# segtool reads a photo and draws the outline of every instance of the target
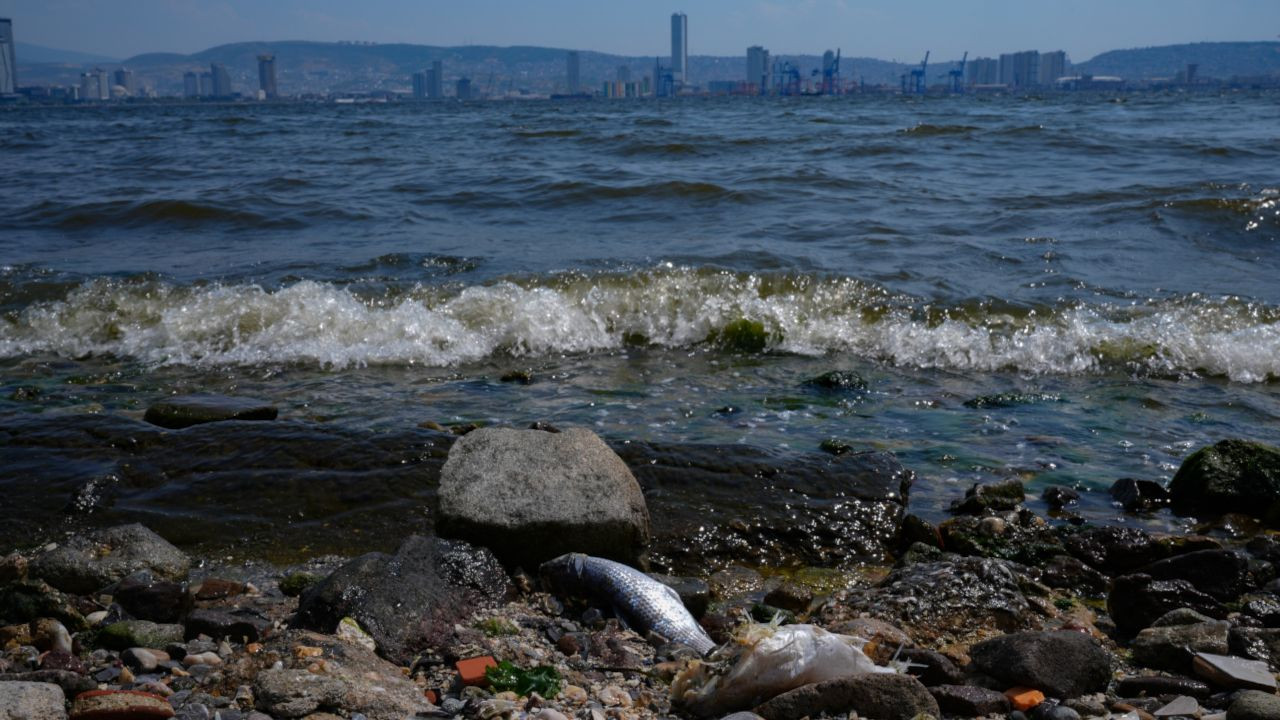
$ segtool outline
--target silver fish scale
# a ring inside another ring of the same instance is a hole
[[[601,596],[609,599],[617,610],[623,611],[639,632],[651,630],[670,640],[686,644],[703,655],[716,646],[689,612],[673,589],[624,564],[597,557],[573,554],[571,561],[587,584],[594,587]]]

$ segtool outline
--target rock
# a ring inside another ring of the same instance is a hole
[[[65,697],[61,688],[54,684],[35,682],[0,682],[0,720],[66,720]]]
[[[154,671],[158,666],[159,660],[155,654],[147,649],[134,647],[127,649],[121,653],[120,659],[123,664],[136,672],[143,673],[148,673]]]
[[[853,371],[833,370],[803,381],[802,386],[826,392],[845,392],[865,390],[868,386],[866,381],[857,373]]]
[[[210,395],[188,395],[172,397],[154,404],[148,408],[144,416],[146,422],[168,429],[180,429],[199,424],[232,420],[255,421],[268,421],[277,419],[279,409],[265,402],[244,398]]]
[[[181,662],[183,665],[189,668],[196,665],[218,666],[223,664],[222,658],[217,654],[213,652],[203,652],[199,653],[191,653],[184,656]]]
[[[335,682],[331,689],[339,693],[331,706],[342,711],[342,715],[353,718],[362,715],[368,720],[403,720],[428,711],[431,707],[420,688],[403,674],[402,669],[384,660],[371,651],[357,644],[345,642],[330,636],[301,631],[291,631],[273,642],[267,652],[280,652],[299,644],[320,649],[323,655],[306,662],[317,662],[323,665],[323,675]],[[258,707],[265,710],[264,704],[259,696]],[[312,693],[323,698],[326,693]]]
[[[1046,702],[1032,709],[1030,716],[1031,720],[1080,720],[1080,714],[1074,709],[1063,704],[1058,704]]]
[[[164,647],[172,643],[180,643],[184,638],[184,629],[182,625],[174,624],[162,624],[141,620],[130,620],[113,623],[102,629],[98,635],[98,644],[108,649],[123,650],[133,647]]]
[[[1198,715],[1200,711],[1200,706],[1195,698],[1188,696],[1178,696],[1152,713],[1156,717],[1170,717],[1179,716],[1194,717]]]
[[[1225,655],[1228,651],[1228,632],[1231,624],[1224,620],[1181,625],[1171,625],[1150,627],[1140,631],[1130,645],[1134,661],[1147,667],[1178,672],[1187,672],[1191,671],[1192,655],[1196,652],[1206,652]]]
[[[909,720],[924,712],[936,718],[940,716],[939,706],[927,689],[916,679],[905,675],[872,673],[854,675],[800,687],[777,696],[755,708],[755,712],[767,720],[798,720],[808,716],[856,714],[860,716],[880,720]]]
[[[1081,497],[1079,492],[1075,489],[1067,486],[1059,485],[1049,485],[1041,492],[1041,498],[1051,509],[1060,509],[1072,504],[1078,503]]]
[[[1191,608],[1204,615],[1218,619],[1225,618],[1226,610],[1213,598],[1197,590],[1186,580],[1155,580],[1148,575],[1133,574],[1116,578],[1107,599],[1107,609],[1118,629],[1127,633],[1135,633],[1170,611],[1182,608]]]
[[[199,601],[211,601],[240,595],[246,592],[247,587],[245,583],[221,578],[211,577],[203,580],[191,586],[190,594],[193,599]]]
[[[755,713],[746,711],[740,711],[725,716],[720,720],[765,720]]]
[[[1123,478],[1113,483],[1109,490],[1110,495],[1128,512],[1147,512],[1167,505],[1170,501],[1170,493],[1165,487],[1154,481],[1129,478]]]
[[[1063,537],[1063,543],[1069,553],[1094,568],[1108,574],[1118,574],[1130,571],[1164,558],[1169,554],[1168,548],[1140,529],[1129,527],[1105,526],[1086,529]]]
[[[193,638],[201,634],[216,638],[229,638],[235,642],[244,643],[255,642],[265,637],[272,627],[272,622],[255,611],[247,609],[229,611],[210,609],[197,609],[190,612],[185,623],[185,638]]]
[[[814,593],[811,588],[789,581],[784,581],[767,593],[762,600],[765,604],[795,613],[802,613],[807,611],[814,598]]]
[[[191,559],[184,553],[141,524],[131,524],[93,531],[85,535],[74,536],[64,544],[38,555],[31,562],[30,575],[41,578],[57,589],[72,593],[83,594],[91,593],[141,570],[150,570],[156,577],[173,580],[183,580],[191,565]]]
[[[745,598],[751,595],[758,597],[764,586],[764,578],[760,573],[753,569],[739,565],[731,565],[714,572],[708,579],[708,584],[712,598],[719,600],[732,600]]]
[[[949,684],[929,688],[931,693],[937,702],[941,712],[949,716],[975,717],[1009,713],[1012,708],[1008,699],[1003,693],[985,688],[974,686]]]
[[[1263,626],[1272,628],[1280,627],[1280,597],[1269,593],[1243,595],[1238,600],[1242,614],[1256,618]]]
[[[372,652],[376,650],[376,641],[366,632],[359,625],[355,620],[349,617],[344,617],[339,623],[334,634],[338,638],[347,642],[351,642],[362,646]]]
[[[1273,526],[1280,517],[1277,504],[1280,499],[1280,448],[1243,440],[1229,439],[1201,449],[1186,458],[1170,483],[1171,502],[1175,512],[1185,514],[1239,512],[1264,519]]]
[[[1071,631],[1052,632],[1021,632],[994,638],[971,646],[969,653],[976,666],[986,673],[1011,685],[1022,685],[1043,690],[1049,695],[1060,698],[1072,698],[1087,693],[1105,690],[1111,678],[1111,657],[1097,640],[1083,633]]]
[[[486,549],[472,547],[464,542],[431,537],[410,536],[393,555],[371,553],[351,560],[302,595],[296,619],[298,626],[331,633],[345,616],[353,618],[376,641],[379,655],[407,666],[417,652],[446,643],[452,636],[454,625],[467,620],[476,609],[502,601],[511,590],[508,578],[495,557]]]
[[[1274,671],[1280,672],[1280,629],[1233,626],[1229,634],[1229,653],[1256,660],[1267,662],[1270,668]]]
[[[1275,676],[1271,674],[1265,662],[1230,656],[1206,653],[1194,654],[1193,661],[1193,669],[1196,674],[1217,686],[1229,689],[1249,689],[1262,690],[1274,693],[1277,687]]]
[[[1170,557],[1145,566],[1139,572],[1150,576],[1156,580],[1184,580],[1191,583],[1196,589],[1223,602],[1231,601],[1248,590],[1258,587],[1250,572],[1250,563],[1248,555],[1242,552],[1225,550],[1200,550]]]
[[[67,671],[82,675],[87,674],[87,668],[84,662],[77,656],[68,651],[56,650],[51,650],[41,655],[40,670],[50,670]]]
[[[1162,627],[1192,625],[1211,622],[1213,618],[1202,614],[1190,608],[1180,608],[1170,611],[1161,616],[1151,623],[1151,627]]]
[[[40,618],[31,622],[29,626],[33,644],[42,651],[58,651],[66,653],[72,653],[72,639],[66,627],[60,622],[52,618]]]
[[[86,620],[71,602],[70,598],[39,579],[0,585],[0,619],[13,623],[24,623],[46,617],[59,620],[72,631],[84,630],[88,627]]]
[[[901,628],[918,644],[928,646],[947,637],[950,642],[963,643],[990,636],[994,632],[1011,632],[1028,629],[1033,623],[1031,606],[1022,592],[1019,580],[1006,562],[991,558],[966,557],[950,560],[918,563],[895,570],[874,588],[856,588],[848,592],[841,612],[859,613],[885,620]]]
[[[301,717],[321,709],[337,709],[346,693],[346,684],[338,678],[297,669],[267,669],[258,674],[254,687],[254,694],[258,708],[276,717],[287,718]]]
[[[97,686],[93,679],[76,672],[67,670],[43,670],[15,673],[0,673],[0,685],[10,682],[28,682],[52,684],[61,688],[65,696],[74,697],[83,692],[96,689]]]
[[[174,716],[174,710],[164,698],[150,693],[128,690],[96,690],[79,694],[72,703],[70,720],[164,720]]]
[[[1247,690],[1239,693],[1228,708],[1226,716],[1227,720],[1280,720],[1280,697],[1272,693],[1255,690]]]
[[[1012,480],[995,484],[974,484],[966,493],[964,499],[953,503],[950,512],[979,515],[994,511],[1005,511],[1017,509],[1025,499],[1025,489],[1021,481]]]
[[[584,428],[570,428],[558,433],[484,427],[461,438],[451,448],[440,478],[437,529],[442,535],[464,539],[488,547],[507,564],[531,567],[568,552],[579,552],[635,564],[640,563],[650,538],[649,516],[641,489],[625,463],[594,433]]]
[[[898,654],[898,659],[912,663],[905,672],[916,677],[927,687],[933,687],[943,685],[958,685],[963,682],[964,676],[961,670],[946,656],[936,651],[924,648],[904,648]]]
[[[312,573],[304,572],[293,572],[281,579],[278,584],[280,590],[286,597],[295,597],[300,596],[303,592],[323,579],[323,578]]]
[[[1078,594],[1091,597],[1099,597],[1105,595],[1110,583],[1110,579],[1098,571],[1093,569],[1077,558],[1067,555],[1056,555],[1048,560],[1041,569],[1041,581],[1050,587],[1070,590]]]
[[[155,579],[150,570],[142,570],[123,578],[116,586],[112,593],[112,599],[135,618],[162,623],[170,623],[178,621],[187,608],[188,598],[185,586],[181,583]]]
[[[1208,685],[1198,680],[1179,676],[1146,675],[1124,677],[1118,682],[1116,693],[1122,697],[1185,695],[1201,700],[1208,698],[1212,692]]]

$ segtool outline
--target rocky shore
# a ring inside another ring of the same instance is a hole
[[[519,720],[640,720],[659,717],[874,718],[1028,717],[1037,720],[1175,717],[1280,718],[1276,674],[1280,669],[1280,539],[1269,530],[1280,518],[1280,449],[1229,439],[1189,455],[1169,487],[1123,479],[1111,491],[1132,512],[1170,504],[1181,512],[1221,518],[1207,535],[1159,535],[1130,526],[1093,526],[1072,520],[1073,489],[1055,486],[1044,491],[1054,517],[1032,513],[1020,482],[976,487],[955,499],[951,518],[936,525],[906,513],[911,474],[886,453],[848,453],[789,461],[761,452],[632,444],[610,447],[588,430],[542,426],[532,429],[487,428],[417,446],[437,474],[429,532],[400,538],[388,551],[276,564],[192,555],[169,523],[126,524],[80,531],[44,545],[19,547],[0,561],[0,720],[95,720],[175,717],[193,720],[468,718]],[[720,647],[707,657],[644,628],[630,627],[587,598],[551,593],[538,576],[538,565],[568,551],[677,572],[651,575],[674,591]],[[202,428],[190,428],[179,401],[158,414],[173,431],[141,430],[108,433],[117,452],[134,452],[139,445],[186,447],[219,442],[209,428],[269,420],[258,406],[243,406],[260,418],[220,415],[217,403],[197,403]],[[777,497],[774,506],[745,508],[732,495],[743,477],[763,478]],[[783,655],[765,655],[763,639],[792,625],[817,658],[802,670],[807,645],[794,640]],[[671,501],[697,503],[707,520],[700,525],[665,514]],[[847,672],[822,659],[826,641],[858,660]],[[747,661],[768,665],[771,681],[743,686]],[[7,444],[38,441],[39,434],[9,432]],[[363,513],[369,497],[351,493],[350,511]]]

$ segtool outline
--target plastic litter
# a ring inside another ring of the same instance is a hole
[[[855,637],[832,633],[813,625],[802,624],[788,625],[748,623],[738,629],[734,639],[717,649],[704,660],[693,660],[673,678],[672,701],[698,716],[719,716],[727,713],[751,708],[781,693],[806,685],[859,673],[896,672],[895,668],[877,665],[861,651],[867,641]]]

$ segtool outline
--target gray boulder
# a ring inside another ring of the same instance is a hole
[[[1280,697],[1274,694],[1256,690],[1247,690],[1239,693],[1228,709],[1226,714],[1227,720],[1280,720]]]
[[[65,720],[67,716],[65,709],[65,695],[58,685],[40,682],[0,682],[0,720]]]
[[[263,670],[256,678],[254,692],[257,708],[276,717],[291,718],[305,716],[319,710],[336,710],[345,695],[346,685],[341,679],[326,674],[312,673],[304,669],[271,669]]]
[[[172,397],[154,404],[145,412],[144,421],[167,429],[180,429],[199,424],[229,420],[274,421],[278,414],[277,408],[265,402],[244,398],[213,395],[189,395]]]
[[[1011,685],[1021,685],[1040,689],[1050,696],[1067,699],[1105,690],[1111,678],[1111,657],[1098,641],[1083,633],[1071,631],[1021,632],[998,637],[976,644],[970,648],[970,657],[983,672]]]
[[[1280,448],[1238,439],[1228,439],[1200,449],[1185,459],[1169,485],[1174,511],[1185,514],[1239,512],[1261,518],[1274,527],[1280,519]]]
[[[767,720],[795,720],[822,715],[842,716],[851,713],[874,720],[910,720],[923,712],[937,718],[941,715],[938,704],[923,684],[911,676],[894,674],[864,673],[803,686],[774,697],[756,708],[755,712]]]
[[[352,617],[375,641],[379,655],[406,666],[420,650],[443,646],[451,640],[454,625],[464,621],[478,608],[501,601],[511,592],[508,576],[492,553],[460,541],[432,537],[410,536],[393,555],[371,553],[352,559],[301,595],[295,626],[332,634],[344,617]]]
[[[940,685],[929,689],[944,714],[966,717],[976,717],[1009,713],[1011,709],[1010,700],[1001,692],[981,687],[969,685]]]
[[[156,577],[173,580],[184,579],[193,562],[186,554],[141,524],[130,524],[92,531],[85,535],[74,536],[65,543],[36,556],[30,563],[29,574],[44,580],[51,586],[69,593],[89,594],[139,571],[150,570]]]
[[[1147,667],[1184,673],[1190,672],[1193,654],[1198,651],[1226,655],[1229,649],[1228,638],[1230,623],[1224,620],[1210,621],[1190,624],[1153,626],[1140,631],[1131,644],[1132,657],[1135,662]]]
[[[531,568],[567,552],[580,552],[633,564],[641,563],[650,537],[649,518],[641,488],[624,462],[592,431],[573,427],[558,433],[485,427],[465,435],[453,445],[440,475],[438,531],[443,535],[460,538],[492,549],[504,563]]]

